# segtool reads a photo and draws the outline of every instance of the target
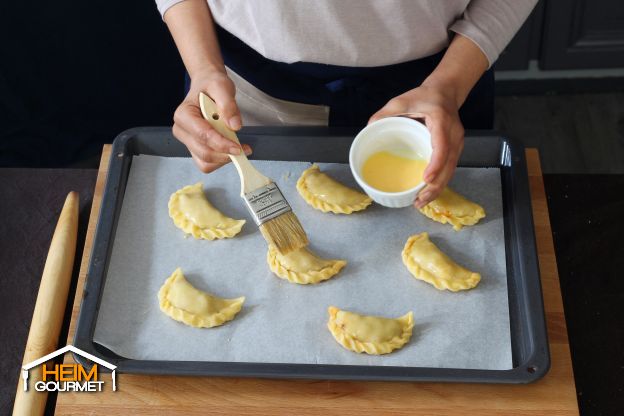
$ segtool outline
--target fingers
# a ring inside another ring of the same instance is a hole
[[[404,113],[407,111],[406,105],[400,97],[397,97],[392,99],[383,107],[378,111],[371,116],[367,124],[369,124],[382,118]]]
[[[384,106],[383,108],[374,114],[369,118],[368,123],[369,124],[378,120],[382,118],[387,117],[388,112],[384,109],[386,108]]]
[[[454,172],[455,168],[449,162],[445,167],[441,173],[436,179],[436,182],[425,185],[427,186],[419,193],[414,205],[418,208],[422,208],[429,203],[437,198],[440,194],[451,178]]]
[[[175,137],[187,146],[195,163],[203,173],[209,173],[230,162],[231,160],[228,154],[217,152],[199,141],[195,140],[194,136],[184,130],[179,125],[173,125],[173,133]],[[248,156],[252,154],[252,150],[250,146],[244,143],[242,146],[244,152]]]
[[[453,161],[449,159],[450,137],[450,133],[443,117],[434,115],[430,117],[426,118],[426,123],[431,133],[432,153],[430,160],[423,174],[423,179],[428,185],[419,193],[414,205],[420,209],[437,197],[450,178],[448,164]]]
[[[423,175],[423,179],[426,183],[430,183],[435,180],[446,164],[447,162],[449,151],[450,133],[450,129],[444,116],[435,114],[425,119],[428,128],[429,128],[431,135],[432,153],[428,164]]]
[[[198,100],[199,91],[203,91],[215,101],[221,120],[232,130],[239,130],[242,124],[241,115],[235,100],[235,86],[224,72],[209,72],[192,79],[191,88],[185,99],[176,110],[174,117],[173,133],[176,138],[186,145],[194,161],[202,172],[208,173],[222,166],[230,161],[229,155],[239,155],[243,152],[249,156],[252,152],[250,145],[241,145],[224,137],[214,129],[208,121],[203,118]]]
[[[453,175],[455,168],[463,147],[463,129],[457,111],[457,104],[452,95],[448,94],[444,89],[421,85],[421,86],[392,99],[369,119],[369,123],[376,121],[384,117],[396,115],[407,115],[411,117],[424,118],[425,123],[431,134],[432,153],[428,164],[423,174],[423,181],[428,184],[419,194],[414,204],[420,208],[435,199],[442,191]]]
[[[209,173],[221,167],[230,162],[231,159],[226,154],[226,160],[223,162],[206,162],[198,157],[196,154],[191,153],[192,158],[197,166],[201,172],[205,173]],[[252,153],[251,148],[247,145],[243,145],[243,147],[247,146],[246,154],[249,155]]]
[[[209,173],[217,169],[225,164],[226,163],[209,163],[202,160],[198,158],[195,154],[191,153],[191,155],[195,163],[201,172],[205,173]]]
[[[251,147],[247,144],[242,144],[242,146],[244,153],[248,156],[250,156],[253,152]]]
[[[225,87],[223,88],[215,88],[210,95],[216,104],[220,115],[230,129],[237,131],[242,127],[242,123],[239,109],[234,98],[234,92]]]
[[[209,146],[206,142],[197,139],[197,137],[183,129],[183,128],[176,124],[172,129],[174,136],[184,144],[185,144],[193,156],[204,163],[217,164],[222,165],[230,161],[230,159],[227,153],[218,152],[213,148]]]
[[[421,208],[437,198],[451,179],[456,167],[452,164],[450,158],[449,161],[433,183],[427,184],[425,188],[419,193],[414,205],[418,208]]]
[[[174,115],[174,128],[176,124],[183,130],[189,133],[198,142],[218,152],[222,153],[239,154],[240,150],[239,146],[235,143],[219,134],[203,117],[198,106],[188,102],[184,102],[179,106]]]
[[[421,208],[438,197],[442,191],[447,185],[454,173],[460,156],[463,149],[464,135],[463,126],[458,122],[452,127],[451,138],[448,142],[447,149],[448,150],[445,162],[441,169],[432,181],[428,182],[427,186],[419,194],[417,199],[414,204],[417,208]]]
[[[419,193],[418,198],[415,203],[417,208],[421,208],[438,197],[442,191],[446,186],[454,174],[459,156],[459,152],[453,151],[449,156],[443,168],[436,178],[430,183],[428,183],[424,190]]]

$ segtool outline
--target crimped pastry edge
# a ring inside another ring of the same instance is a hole
[[[364,200],[360,203],[353,205],[341,205],[327,202],[319,199],[311,192],[309,190],[306,183],[306,179],[309,175],[317,173],[327,175],[322,172],[317,164],[313,164],[311,167],[303,171],[299,179],[297,180],[296,187],[299,193],[306,202],[312,207],[325,213],[330,212],[337,214],[349,214],[366,209],[372,203],[372,199],[365,194],[360,192],[363,196]]]
[[[178,190],[171,195],[168,204],[169,215],[173,220],[174,224],[183,231],[197,239],[213,240],[217,239],[232,238],[240,232],[246,220],[238,220],[228,217],[230,219],[235,222],[233,226],[225,228],[201,228],[188,219],[179,209],[177,206],[180,194],[185,193],[193,188],[198,186],[202,187],[202,183],[200,182],[193,185],[188,185]]]
[[[462,195],[450,189],[448,189],[475,206],[474,214],[469,216],[458,216],[451,214],[452,215],[447,215],[434,209],[430,204],[428,204],[418,210],[427,217],[437,222],[444,224],[448,223],[452,225],[454,230],[457,231],[461,230],[465,226],[469,226],[477,224],[480,220],[486,216],[484,208],[475,202],[469,200]]]
[[[226,300],[234,302],[217,313],[207,316],[202,316],[194,314],[177,307],[170,302],[167,297],[171,286],[178,279],[186,280],[180,268],[177,268],[165,282],[158,292],[159,306],[162,311],[171,318],[175,320],[196,328],[209,328],[219,326],[229,321],[233,320],[241,309],[245,300],[245,296]]]
[[[454,292],[471,289],[477,286],[481,279],[480,274],[470,271],[470,278],[465,280],[454,280],[450,281],[447,279],[441,278],[434,275],[420,266],[410,254],[412,247],[416,241],[424,236],[428,239],[428,233],[424,232],[409,237],[402,252],[402,259],[409,272],[416,278],[432,285],[439,290],[448,290]]]
[[[344,266],[348,263],[344,260],[334,259],[326,259],[332,262],[331,266],[326,267],[318,271],[312,271],[305,273],[301,273],[290,270],[283,266],[277,259],[277,252],[275,248],[270,245],[267,254],[267,262],[271,271],[279,277],[281,278],[297,284],[315,284],[325,280],[327,280],[339,273]]]
[[[336,323],[336,315],[341,310],[331,305],[328,309],[329,317],[327,326],[330,332],[336,341],[345,348],[356,353],[366,353],[372,355],[378,355],[387,354],[395,350],[403,347],[411,338],[414,324],[413,315],[411,311],[404,315],[396,319],[405,321],[406,325],[400,337],[395,337],[391,340],[382,343],[361,341],[348,334],[344,329],[339,327]]]

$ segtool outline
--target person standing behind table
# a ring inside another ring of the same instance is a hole
[[[491,66],[527,17],[538,0],[272,0],[156,0],[157,6],[174,39],[191,80],[188,94],[174,113],[173,135],[186,145],[200,170],[207,173],[230,161],[228,154],[251,153],[251,148],[245,144],[240,148],[214,131],[201,115],[197,95],[201,90],[214,99],[228,126],[235,131],[246,125],[307,125],[362,126],[379,118],[407,113],[423,118],[432,136],[433,153],[424,175],[427,186],[419,195],[415,205],[420,208],[437,197],[452,176],[463,148],[464,128],[493,128],[494,81]]]

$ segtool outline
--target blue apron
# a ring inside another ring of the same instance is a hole
[[[284,100],[317,105],[329,106],[329,126],[364,127],[370,116],[379,110],[391,99],[411,89],[418,87],[435,68],[442,58],[444,51],[431,56],[403,63],[385,66],[371,67],[351,67],[301,62],[289,64],[267,59],[227,31],[217,26],[217,33],[225,65],[266,94]],[[471,92],[459,112],[463,124],[466,129],[491,129],[493,125],[494,105],[494,79],[493,70],[489,69],[481,78]]]

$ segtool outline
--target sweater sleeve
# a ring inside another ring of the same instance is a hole
[[[185,0],[155,0],[157,7],[157,8],[163,18],[164,16],[166,11],[170,8],[176,4],[181,2]]]
[[[463,15],[451,25],[450,30],[471,39],[485,53],[491,67],[526,19],[538,0],[471,0]]]

